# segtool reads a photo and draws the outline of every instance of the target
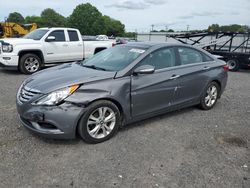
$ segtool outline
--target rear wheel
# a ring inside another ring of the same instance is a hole
[[[216,82],[211,82],[206,88],[201,98],[200,104],[200,108],[204,110],[209,110],[213,108],[217,101],[219,96],[220,87],[219,86]]]
[[[41,60],[37,55],[30,53],[26,54],[24,54],[20,59],[19,65],[19,69],[22,73],[27,74],[31,74],[38,71],[39,69],[40,71],[41,65]]]
[[[78,133],[85,142],[94,144],[99,143],[105,141],[111,138],[117,131],[119,127],[120,121],[120,113],[118,107],[113,103],[109,101],[103,100],[94,103],[89,106],[86,112],[81,119],[78,126]]]
[[[238,71],[239,69],[239,65],[238,61],[234,59],[231,59],[227,61],[227,65],[228,65],[230,71]]]

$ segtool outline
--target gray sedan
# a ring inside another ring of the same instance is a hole
[[[211,55],[205,51],[190,46],[173,44],[131,43],[102,51],[91,58],[80,62],[66,64],[56,67],[38,72],[27,79],[21,86],[17,94],[17,109],[22,123],[25,127],[34,132],[47,137],[69,139],[74,138],[77,134],[81,136],[83,140],[89,143],[97,143],[102,142],[110,138],[116,133],[120,126],[168,112],[190,106],[196,105],[205,110],[212,109],[224,91],[227,81],[227,74],[228,68],[224,61],[216,59]]]

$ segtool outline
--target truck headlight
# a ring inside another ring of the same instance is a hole
[[[55,105],[59,103],[72,94],[76,91],[79,86],[80,85],[72,85],[72,86],[57,90],[48,94],[47,95],[40,98],[31,104],[36,105],[46,105],[50,106]]]
[[[2,51],[5,52],[9,53],[13,51],[13,45],[9,44],[3,44],[2,47]]]

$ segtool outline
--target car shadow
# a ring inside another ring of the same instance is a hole
[[[148,126],[149,124],[153,124],[161,119],[165,120],[172,117],[177,116],[179,116],[183,114],[192,112],[192,111],[197,109],[197,107],[193,106],[195,107],[189,107],[175,111],[170,112],[160,115],[150,118],[140,121],[134,123],[128,124],[120,128],[118,134],[122,134],[123,132],[134,128]],[[71,140],[65,139],[60,139],[46,138],[38,135],[32,132],[31,133],[32,135],[43,142],[47,144],[56,145],[66,145],[71,146],[79,144],[84,144],[88,145],[89,144],[85,143],[77,134],[75,139],[69,139]]]
[[[131,129],[142,126],[147,126],[147,125],[156,123],[156,122],[160,120],[158,119],[165,120],[172,117],[181,115],[187,113],[189,113],[195,110],[197,110],[197,107],[193,106],[191,107],[189,107],[174,111],[170,112],[164,113],[160,115],[153,117],[140,121],[128,124],[121,127],[120,132],[129,130],[130,129]]]
[[[32,132],[30,132],[32,135],[33,136],[37,139],[47,144],[56,145],[76,145],[80,143],[78,142],[82,142],[82,141],[77,135],[75,139],[60,139],[46,138],[38,135]]]
[[[9,70],[1,69],[0,67],[0,74],[2,72],[6,74],[15,75],[21,75],[21,73],[17,70]]]
[[[241,69],[237,72],[244,73],[250,73],[250,69]]]

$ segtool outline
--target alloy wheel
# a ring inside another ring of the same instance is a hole
[[[24,65],[25,69],[29,72],[31,73],[36,72],[39,68],[39,63],[38,59],[37,59],[34,57],[29,57],[25,60]]]
[[[98,108],[90,114],[90,115],[87,122],[87,130],[90,136],[96,139],[100,139],[104,138],[110,134],[114,128],[116,123],[116,117],[115,113],[111,108],[107,107],[100,107]]]
[[[207,90],[206,94],[205,101],[206,106],[210,107],[214,105],[217,99],[218,93],[217,87],[213,85],[211,85]]]

